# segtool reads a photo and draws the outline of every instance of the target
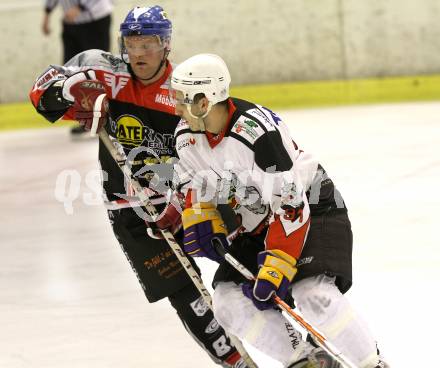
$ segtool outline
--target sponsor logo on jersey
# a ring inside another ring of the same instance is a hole
[[[218,330],[220,326],[219,325],[218,323],[214,318],[206,328],[204,333],[211,334]]]
[[[278,115],[277,115],[272,111],[271,110],[257,104],[258,108],[251,109],[247,111],[247,113],[256,119],[256,120],[264,125],[268,131],[272,131],[276,129],[275,126],[279,125],[279,124],[281,120]]]
[[[195,138],[191,137],[192,138],[186,138],[177,143],[177,148],[176,146],[177,151],[181,151],[180,150],[191,145],[194,145],[196,142]]]
[[[269,119],[260,109],[256,108],[253,109],[249,110],[248,109],[247,113],[252,116],[256,118],[257,120],[265,122],[268,124],[270,124],[270,120]]]
[[[257,134],[256,128],[258,128],[258,123],[257,125],[254,121],[247,119],[243,122],[242,128],[252,139],[256,139],[258,136],[258,132]]]
[[[243,136],[247,135],[249,140],[255,141],[259,134],[257,130],[259,127],[259,125],[253,121],[249,119],[239,119],[234,125],[232,131]]]
[[[208,312],[209,308],[209,307],[203,298],[204,297],[199,297],[198,299],[191,303],[190,302],[191,307],[196,315],[199,317],[203,316]]]
[[[259,106],[264,110],[264,112],[269,114],[269,117],[275,125],[279,125],[280,121],[281,123],[281,118],[275,113],[271,110],[263,106]]]
[[[177,151],[179,151],[186,147],[188,147],[190,144],[190,139],[186,138],[187,139],[184,139],[178,143],[176,147]]]
[[[166,94],[162,94],[158,93],[155,97],[155,102],[161,104],[172,107],[175,107],[176,105],[174,100],[170,98],[170,96]]]
[[[120,76],[118,77],[112,74],[110,74],[104,73],[104,77],[106,85],[110,87],[112,91],[112,98],[115,98],[118,94],[127,84],[130,78],[128,77]]]
[[[143,125],[141,120],[134,116],[130,115],[124,115],[116,120],[116,136],[119,142],[125,146],[129,146],[136,147],[142,145],[144,147],[152,149],[159,155],[171,154],[174,138],[174,134],[161,134]]]
[[[258,126],[259,125],[255,122],[249,119],[245,119],[244,122],[244,124],[249,126],[251,128],[257,128]]]
[[[124,145],[135,146],[139,146],[144,139],[143,126],[142,122],[133,116],[123,116],[117,120],[116,125],[116,136],[119,142]]]

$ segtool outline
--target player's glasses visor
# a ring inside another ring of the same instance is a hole
[[[159,37],[153,36],[131,36],[129,37],[123,37],[122,42],[123,47],[128,53],[133,54],[149,54],[158,52],[164,49],[165,45],[161,42]]]

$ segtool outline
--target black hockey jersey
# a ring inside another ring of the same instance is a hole
[[[101,80],[106,86],[106,93],[109,100],[109,115],[106,129],[110,136],[116,138],[124,150],[125,154],[130,156],[133,172],[142,169],[142,174],[139,178],[142,184],[148,186],[149,179],[154,174],[156,165],[168,162],[172,170],[172,158],[176,156],[174,145],[174,131],[179,119],[174,113],[175,104],[170,97],[170,76],[172,72],[172,66],[168,61],[166,71],[162,78],[152,84],[145,86],[133,77],[128,66],[121,59],[109,53],[98,50],[88,50],[76,56],[63,66],[51,66],[37,79],[30,94],[31,99],[38,112],[52,122],[60,118],[72,119],[72,112],[67,106],[52,104],[53,109],[47,109],[44,100],[53,99],[53,94],[57,93],[55,87],[57,81],[62,80],[77,72],[85,70],[94,70],[97,79]],[[101,166],[107,177],[103,184],[108,200],[108,207],[117,208],[130,206],[126,201],[121,199],[121,195],[133,195],[129,184],[124,182],[124,176],[101,142],[98,153]],[[149,193],[153,198],[155,204],[163,202],[161,195],[154,195],[154,191]]]

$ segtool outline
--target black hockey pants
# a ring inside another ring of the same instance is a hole
[[[214,318],[213,313],[208,307],[169,246],[164,240],[151,239],[147,234],[145,222],[138,217],[132,209],[108,211],[109,218],[116,236],[143,289],[148,301],[152,303],[167,296],[187,331],[205,350],[216,363],[228,366],[239,358],[239,354],[231,344],[224,331]],[[175,238],[179,239],[179,233]],[[194,267],[199,270],[194,263]]]

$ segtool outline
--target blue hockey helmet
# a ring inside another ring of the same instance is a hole
[[[162,43],[166,44],[170,41],[172,29],[172,24],[162,7],[157,5],[150,7],[135,7],[130,11],[120,26],[121,37],[137,35],[155,35],[159,37]]]
[[[120,26],[120,32],[119,45],[122,60],[127,64],[130,64],[129,56],[131,48],[131,54],[136,52],[147,53],[154,51],[159,51],[163,50],[163,57],[155,72],[148,78],[140,78],[138,75],[137,78],[147,81],[153,79],[160,71],[165,64],[170,51],[170,47],[172,28],[172,24],[162,7],[157,5],[150,7],[135,7],[129,12]],[[154,36],[159,41],[157,47],[152,46],[149,42],[131,47],[129,40],[130,36]]]

